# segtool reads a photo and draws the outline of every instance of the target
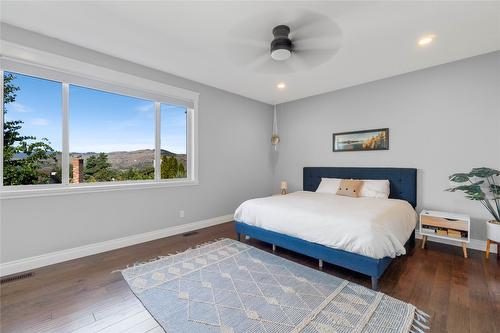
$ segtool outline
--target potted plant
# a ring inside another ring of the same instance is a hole
[[[459,184],[458,186],[447,189],[449,192],[461,191],[465,193],[467,199],[479,201],[486,208],[493,218],[493,220],[487,221],[487,239],[499,243],[500,241],[500,186],[495,182],[495,178],[500,175],[500,171],[490,168],[482,167],[480,168],[474,168],[468,173],[457,173],[450,176],[449,180]]]

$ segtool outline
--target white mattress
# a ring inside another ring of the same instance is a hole
[[[405,254],[404,244],[409,238],[416,225],[417,215],[414,209],[408,202],[401,200],[363,197],[355,198],[321,193],[300,191],[283,196],[275,196],[248,200],[241,204],[237,209],[234,215],[236,221],[299,238],[336,249],[340,249],[377,259]]]

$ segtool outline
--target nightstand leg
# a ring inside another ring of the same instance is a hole
[[[488,239],[486,243],[486,247],[485,256],[487,260],[489,257],[490,249],[491,241]]]
[[[462,242],[462,245],[464,258],[467,258],[467,247],[465,242]]]
[[[425,236],[424,234],[422,238],[422,243],[421,248],[424,249],[426,244],[427,238],[426,234]]]

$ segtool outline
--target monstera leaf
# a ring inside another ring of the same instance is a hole
[[[473,168],[469,174],[467,174],[471,177],[473,177],[486,178],[500,175],[500,171],[494,169],[483,167],[479,168]]]
[[[492,215],[496,221],[500,221],[500,185],[496,184],[495,180],[500,174],[499,170],[483,167],[478,168],[474,168],[468,173],[457,173],[449,176],[449,180],[461,185],[447,189],[447,191],[452,192],[460,191],[465,193],[466,197],[470,200],[480,201],[481,203],[488,211]],[[473,183],[473,178],[483,178],[484,179]],[[487,186],[483,185],[487,180]],[[484,189],[489,194],[486,194],[483,190]]]
[[[484,183],[484,181],[479,181],[474,183],[466,185],[459,185],[459,186],[447,189],[447,191],[453,192],[460,191],[464,192],[467,196],[466,197],[471,200],[485,200],[486,196],[484,192],[482,190],[480,185]]]
[[[470,175],[467,173],[457,173],[450,176],[449,175],[449,180],[458,183],[462,183],[466,182],[470,180]]]
[[[491,192],[494,196],[495,198],[500,199],[500,186],[495,184],[490,184],[489,188]]]

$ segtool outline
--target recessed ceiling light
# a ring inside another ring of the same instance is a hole
[[[428,35],[421,37],[418,41],[418,45],[421,46],[425,46],[431,43],[432,43],[436,36],[434,35]]]
[[[277,84],[277,88],[279,89],[283,89],[286,88],[286,84],[283,82],[281,82]]]

